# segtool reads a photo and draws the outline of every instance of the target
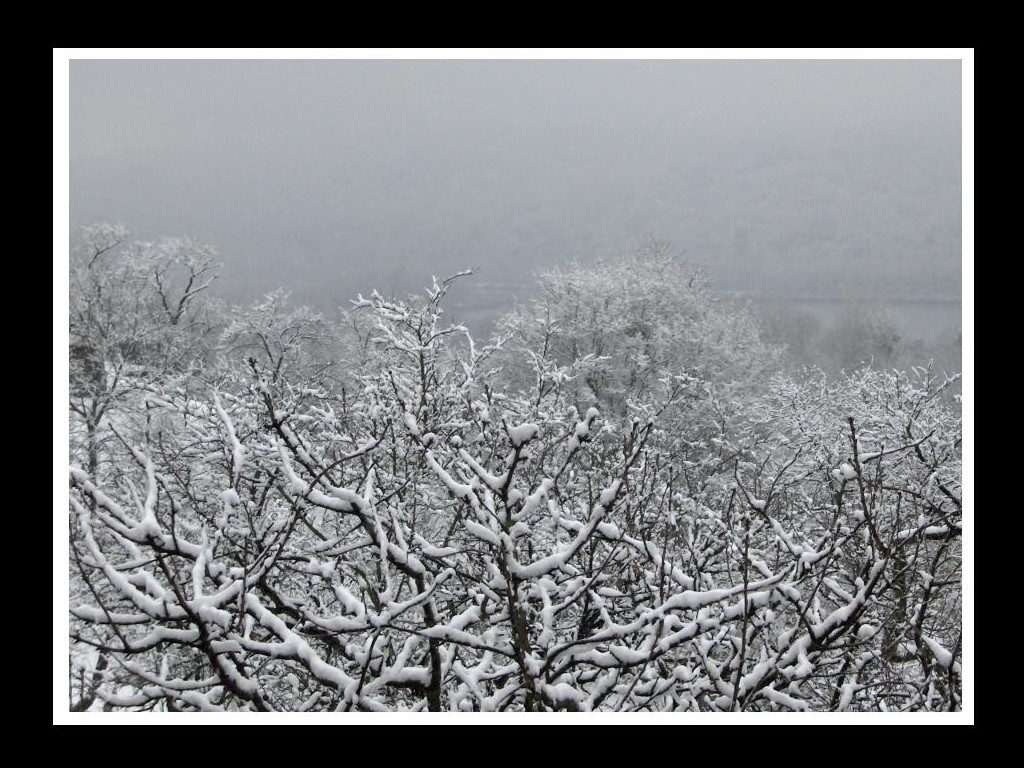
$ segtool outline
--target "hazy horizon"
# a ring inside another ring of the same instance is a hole
[[[216,245],[225,265],[218,292],[241,303],[281,285],[298,301],[331,308],[373,288],[400,293],[419,290],[435,274],[479,268],[473,301],[506,305],[529,291],[534,272],[567,260],[611,259],[653,235],[687,259],[706,264],[719,290],[868,299],[961,297],[961,62],[953,60],[368,61],[72,60],[70,64],[71,237],[93,221],[122,221],[137,238],[189,235]]]

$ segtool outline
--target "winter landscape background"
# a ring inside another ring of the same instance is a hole
[[[65,711],[695,712],[920,712],[964,710],[961,61],[102,61],[70,61],[69,356],[70,484],[67,561],[71,645],[60,670]]]

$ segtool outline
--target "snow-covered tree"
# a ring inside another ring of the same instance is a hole
[[[331,368],[338,363],[331,355],[336,333],[322,314],[308,307],[290,305],[288,294],[280,289],[269,293],[249,307],[233,307],[221,336],[221,352],[228,365],[235,365],[250,358],[259,362],[272,383],[288,380],[310,383],[330,380]]]
[[[87,465],[95,472],[105,417],[141,385],[184,373],[202,354],[202,345],[212,325],[204,299],[219,270],[214,249],[189,239],[167,238],[155,243],[131,241],[122,225],[99,224],[84,229],[81,244],[71,254],[69,310],[70,345],[69,349],[72,426],[72,449],[88,452]]]
[[[836,366],[851,372],[868,364],[880,368],[891,368],[900,360],[903,344],[896,322],[883,307],[867,305],[862,303],[852,303],[845,306],[836,321],[835,325],[827,335],[826,347]]]
[[[714,296],[704,270],[674,258],[667,245],[653,240],[622,259],[595,263],[576,262],[540,273],[540,296],[500,320],[499,327],[514,337],[507,348],[512,356],[524,355],[570,368],[581,409],[594,404],[615,415],[624,414],[630,401],[649,398],[662,389],[665,375],[685,375],[731,388],[750,388],[775,368],[780,351],[762,342],[753,313],[721,305]]]
[[[372,360],[358,367],[357,385],[342,395],[298,382],[276,381],[271,357],[244,362],[235,385],[199,394],[179,386],[151,387],[143,404],[144,426],[122,440],[131,463],[116,481],[79,465],[70,469],[73,557],[72,634],[78,653],[72,705],[134,709],[703,711],[837,709],[954,709],[960,705],[960,418],[935,379],[867,371],[840,381],[775,379],[750,388],[713,385],[725,368],[662,365],[657,379],[631,390],[619,413],[581,402],[579,361],[522,347],[511,357],[504,338],[479,346],[465,329],[442,318],[451,280],[437,281],[421,300],[372,297],[355,302]],[[510,363],[523,366],[518,386],[503,387]],[[695,399],[714,419],[687,423]],[[559,339],[587,337],[562,325]]]

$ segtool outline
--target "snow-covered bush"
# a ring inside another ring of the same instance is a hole
[[[359,359],[337,361],[348,378],[336,387],[324,363],[330,330],[321,317],[284,308],[277,299],[237,314],[221,336],[228,354],[205,380],[185,380],[174,371],[140,378],[119,404],[100,463],[90,451],[74,452],[70,473],[72,709],[190,710],[689,711],[957,709],[961,702],[961,432],[957,403],[929,371],[903,373],[862,370],[846,378],[768,376],[757,335],[694,288],[657,290],[676,267],[662,255],[657,280],[624,268],[596,305],[589,289],[564,292],[557,323],[550,302],[485,345],[443,317],[445,297],[458,276],[436,282],[420,299],[359,298],[352,309]],[[114,230],[97,233],[94,260],[123,239]],[[575,294],[581,316],[566,312]]]
[[[118,453],[118,442],[111,439],[111,417],[115,415],[122,426],[145,419],[140,390],[154,383],[187,378],[192,367],[203,359],[205,341],[212,324],[207,302],[208,290],[219,275],[214,248],[185,238],[167,238],[155,243],[129,240],[127,231],[120,225],[101,224],[85,228],[80,246],[71,253],[69,305],[70,433],[69,451],[73,460],[95,475],[102,465],[117,467],[111,452]]]
[[[663,391],[665,375],[685,375],[732,390],[748,390],[776,369],[781,351],[762,342],[754,314],[738,308],[727,308],[717,301],[704,270],[675,258],[665,244],[653,240],[619,260],[594,263],[578,262],[544,271],[539,277],[540,295],[500,320],[499,328],[512,336],[507,347],[513,369],[521,356],[567,367],[572,373],[577,404],[583,409],[594,404],[615,417],[626,412],[630,402],[655,398]],[[513,377],[513,385],[524,382]]]
[[[336,334],[327,320],[322,314],[308,307],[290,305],[287,292],[277,290],[269,293],[248,307],[233,307],[226,319],[226,324],[220,335],[220,350],[223,361],[230,369],[251,358],[258,361],[273,384],[282,381],[303,381],[309,384],[330,382],[338,361],[331,358]]]
[[[658,437],[657,417],[606,422],[596,408],[579,413],[558,369],[533,392],[505,395],[492,388],[491,347],[477,348],[461,328],[440,323],[445,282],[418,305],[375,297],[359,303],[371,315],[383,365],[364,376],[361,396],[344,400],[270,385],[272,373],[252,361],[249,387],[240,394],[212,391],[204,401],[179,390],[152,391],[146,403],[151,425],[126,443],[136,464],[111,488],[73,467],[73,633],[77,646],[97,651],[79,659],[77,704],[146,709],[588,710],[891,709],[956,708],[959,694],[959,427],[930,382],[868,372],[839,385],[777,381],[756,412],[737,413],[714,445],[715,460],[704,468],[680,464]]]

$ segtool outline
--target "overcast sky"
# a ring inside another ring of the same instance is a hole
[[[722,290],[766,290],[803,295],[920,296],[949,298],[960,296],[961,62],[948,61],[72,61],[70,83],[71,229],[97,221],[122,221],[136,236],[193,235],[217,246],[225,265],[220,291],[239,302],[283,284],[300,300],[330,307],[375,287],[404,292],[422,287],[431,275],[479,266],[482,301],[502,302],[502,292],[525,292],[534,270],[567,259],[612,258],[651,235],[667,241],[685,258],[706,263]]]

